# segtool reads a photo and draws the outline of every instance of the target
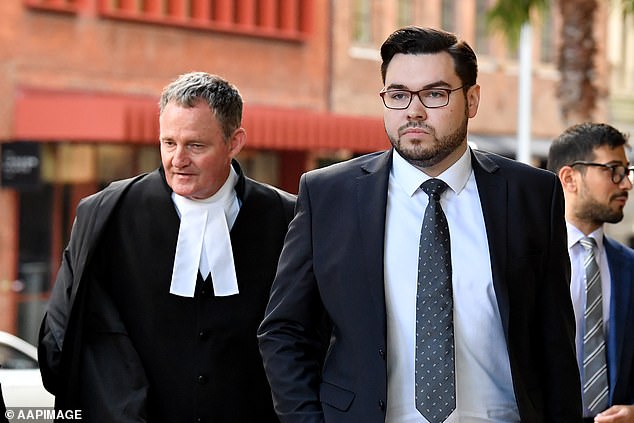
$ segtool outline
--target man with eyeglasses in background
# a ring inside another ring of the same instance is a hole
[[[283,423],[301,423],[574,422],[581,421],[581,398],[574,346],[574,316],[569,293],[569,262],[565,239],[564,200],[561,185],[552,173],[467,146],[467,121],[476,115],[480,99],[476,56],[470,46],[450,33],[429,28],[407,27],[393,32],[381,47],[382,98],[385,129],[393,148],[306,173],[301,179],[296,212],[285,241],[265,318],[259,329],[260,347],[278,415]]]
[[[548,168],[557,173],[564,189],[568,235],[568,247],[572,265],[571,294],[575,310],[577,330],[577,357],[581,376],[585,422],[634,422],[634,339],[632,335],[634,326],[634,251],[604,234],[604,223],[619,223],[623,218],[623,211],[631,189],[634,173],[626,154],[628,137],[610,125],[599,123],[582,123],[569,127],[551,144],[548,160]]]

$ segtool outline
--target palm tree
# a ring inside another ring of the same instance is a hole
[[[487,21],[492,29],[500,30],[506,36],[511,47],[517,46],[519,40],[521,28],[525,23],[530,22],[531,16],[534,12],[539,13],[545,10],[548,6],[548,0],[498,0],[496,4],[488,11]]]
[[[555,0],[562,18],[561,43],[559,50],[558,67],[560,78],[557,89],[562,117],[566,123],[591,120],[595,109],[598,96],[598,89],[594,83],[596,46],[593,32],[595,15],[598,5],[597,0]],[[522,26],[530,21],[532,16],[541,12],[550,5],[548,0],[498,0],[494,7],[490,10],[487,17],[491,28],[500,30],[507,36],[510,46],[516,46]],[[634,14],[634,0],[623,0],[624,9]]]
[[[562,17],[561,42],[558,59],[558,69],[561,75],[557,89],[560,103],[560,110],[566,123],[592,120],[593,113],[598,97],[598,90],[594,82],[595,69],[594,62],[596,54],[596,42],[593,34],[595,13],[598,6],[597,0],[562,0],[557,3]]]

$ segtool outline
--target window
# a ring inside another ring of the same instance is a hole
[[[398,26],[401,27],[407,26],[413,24],[414,20],[413,0],[398,0]]]
[[[313,0],[23,0],[24,4],[30,8],[54,11],[71,12],[96,8],[100,17],[112,19],[129,20],[207,30],[212,30],[264,37],[294,40],[303,40],[310,31]]]
[[[486,17],[490,6],[490,0],[476,0],[476,17],[475,40],[474,48],[479,54],[486,55],[490,53],[489,40],[489,36]]]
[[[371,11],[372,7],[372,0],[354,0],[353,21],[353,39],[356,43],[366,45],[371,44],[373,40],[372,33],[372,15]]]
[[[454,0],[442,0],[441,19],[441,26],[443,30],[451,32],[456,32],[456,13]]]
[[[9,345],[2,343],[0,346],[0,366],[4,369],[38,369],[38,363],[33,359],[22,352]]]
[[[552,15],[550,10],[556,5],[551,4],[548,8],[544,8],[541,14],[540,41],[540,61],[544,63],[553,63],[554,61],[553,25]]]
[[[617,50],[618,59],[613,70],[615,84],[620,96],[627,96],[632,97],[634,94],[634,59],[631,53],[634,47],[634,9],[624,9],[618,16],[619,24],[614,26],[618,27],[615,41],[612,43]],[[632,110],[627,106],[623,106],[623,114],[627,114],[627,110]]]
[[[302,39],[309,30],[310,5],[313,3],[309,0],[142,0],[137,1],[125,0],[100,0],[99,12],[102,16],[117,19],[131,19],[182,26],[225,31],[277,38],[294,39]]]
[[[46,10],[63,12],[76,13],[84,6],[84,2],[90,0],[23,0],[25,5],[32,8]]]

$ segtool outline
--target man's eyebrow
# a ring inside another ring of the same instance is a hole
[[[386,87],[387,90],[406,90],[410,89],[406,86],[401,84],[391,84]]]
[[[452,85],[447,82],[442,80],[439,80],[426,85],[421,88],[421,90],[431,89],[436,88],[450,88],[451,86]],[[386,90],[410,90],[408,89],[410,88],[405,85],[401,84],[391,84],[386,87]]]

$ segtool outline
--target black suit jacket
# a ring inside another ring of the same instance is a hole
[[[386,342],[386,318],[383,272],[384,237],[388,179],[391,163],[392,151],[373,154],[305,174],[301,180],[295,217],[290,226],[282,253],[265,318],[259,329],[260,346],[278,414],[283,423],[333,422],[384,423],[387,395]],[[472,160],[489,242],[493,281],[507,344],[515,393],[522,422],[578,422],[581,417],[580,387],[574,347],[574,318],[569,292],[569,271],[562,189],[555,175],[491,154],[473,151]]]
[[[168,294],[179,220],[170,197],[171,192],[160,171],[117,183],[81,202],[74,227],[40,332],[39,356],[42,376],[46,388],[56,395],[56,407],[60,409],[83,409],[87,418],[92,422],[195,421],[196,417],[219,422],[277,422],[257,346],[256,329],[262,318],[288,224],[293,214],[294,196],[244,177],[235,162],[239,177],[236,190],[242,205],[231,232],[232,245],[240,294],[219,298],[203,292],[206,284],[199,278],[195,298],[184,298]]]

